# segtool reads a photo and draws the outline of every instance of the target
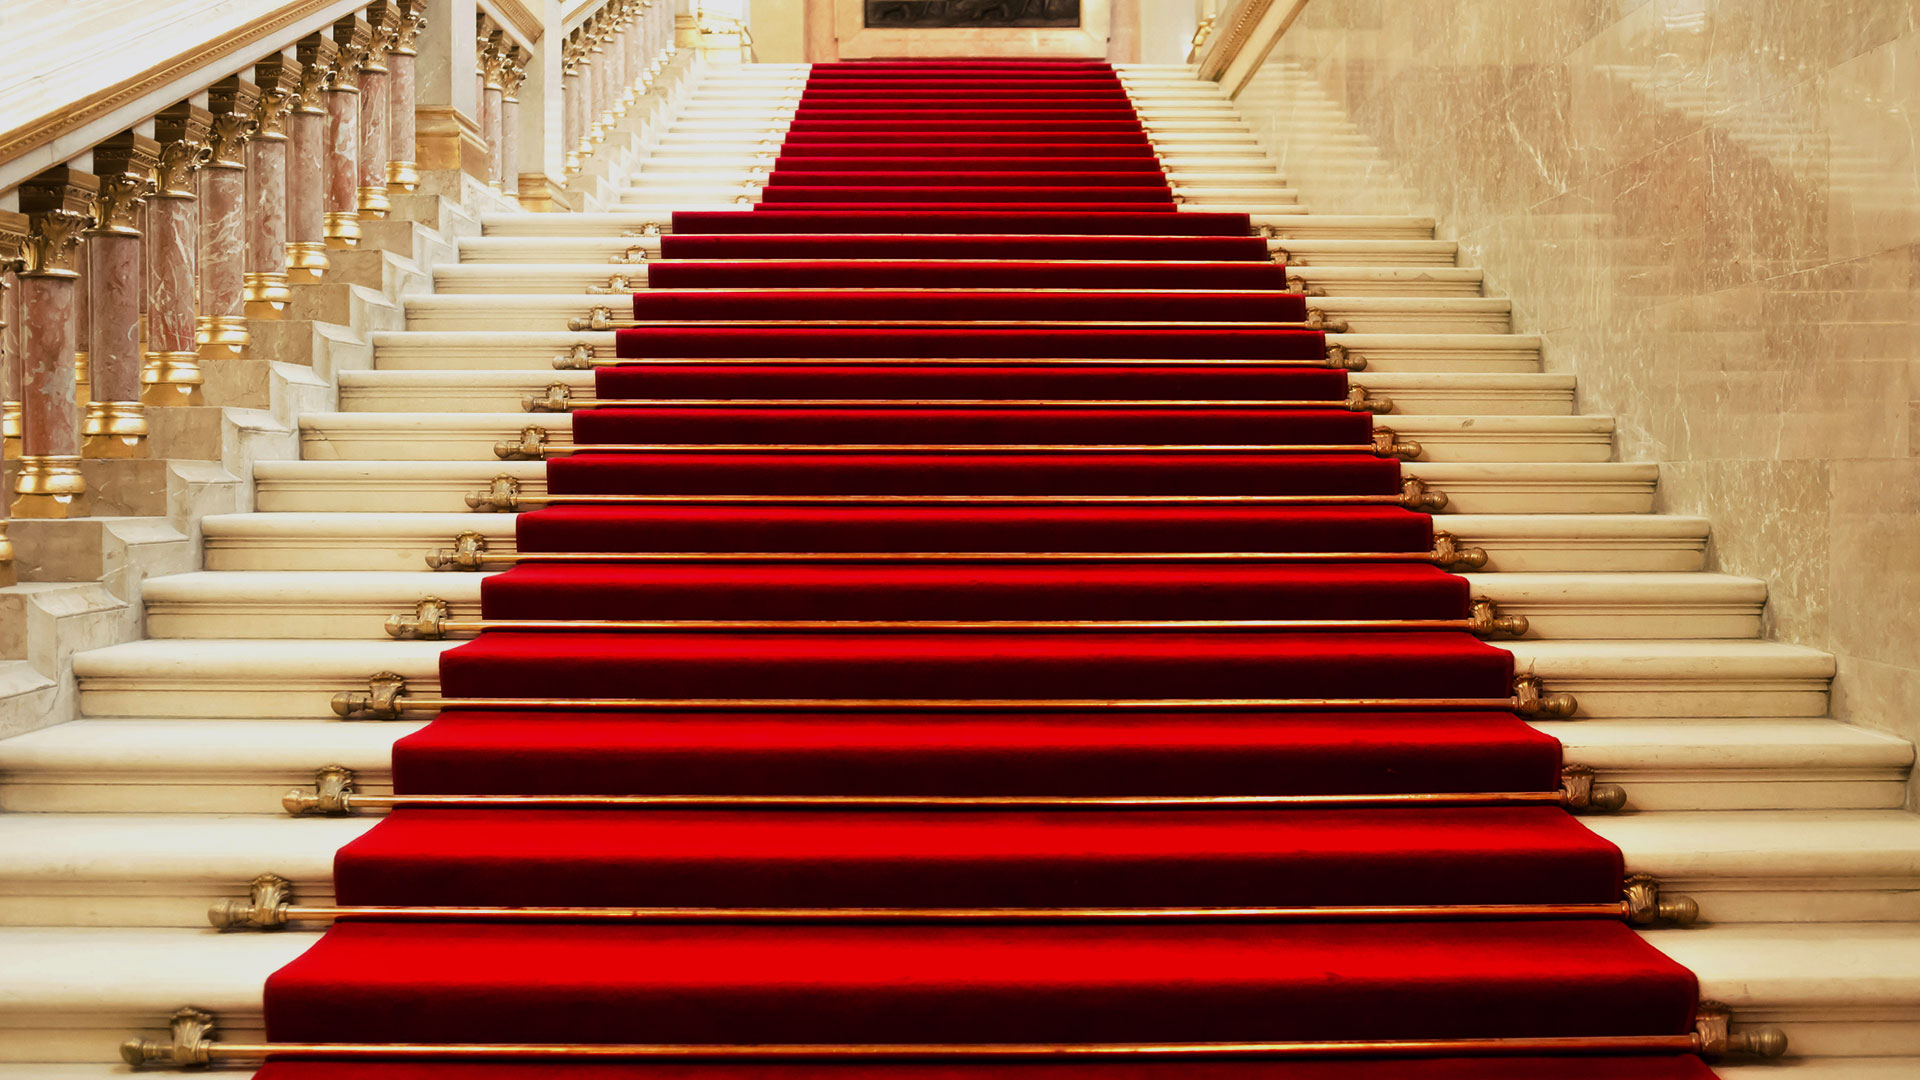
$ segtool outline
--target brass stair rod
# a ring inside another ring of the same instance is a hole
[[[327,906],[283,905],[276,913],[285,922],[323,922],[359,918],[398,921],[468,920],[535,922],[558,921],[592,921],[638,923],[871,923],[1250,921],[1339,921],[1556,919],[1628,919],[1629,907],[1625,900],[1598,903],[1339,906],[1331,907],[988,908],[753,908],[616,907],[363,906]]]
[[[578,411],[605,408],[641,409],[657,408],[926,409],[1152,409],[1203,409],[1368,411],[1351,405],[1351,399],[919,399],[696,398],[680,399],[625,399],[571,398],[551,411]],[[1379,399],[1359,398],[1362,407]]]
[[[518,493],[515,497],[519,503],[617,505],[700,505],[723,504],[772,505],[792,504],[909,505],[925,504],[1012,505],[1092,504],[1097,505],[1221,504],[1228,505],[1408,505],[1404,496],[1395,494],[1365,495],[1332,494],[1318,495],[1019,495],[977,494],[936,495],[800,494],[750,495],[692,493],[660,494],[592,494]]]
[[[1431,552],[1171,552],[1140,553],[1120,552],[548,552],[481,552],[461,556],[461,564],[513,564],[525,562],[883,562],[1131,562],[1331,562],[1433,563],[1442,561]],[[449,556],[430,557],[429,565],[440,569],[454,564]]]
[[[1329,346],[1327,356],[1317,359],[1272,358],[1262,359],[1227,358],[1203,360],[1182,359],[1077,357],[1052,358],[940,357],[929,358],[881,357],[601,357],[590,346],[581,344],[555,357],[551,367],[558,370],[584,370],[601,367],[664,365],[752,365],[863,366],[915,364],[925,366],[973,367],[986,366],[1097,366],[1132,367],[1162,365],[1332,368],[1358,372],[1366,369],[1365,358],[1349,353],[1343,346]]]
[[[1099,620],[811,620],[697,619],[675,620],[527,619],[459,619],[395,614],[384,623],[387,634],[398,639],[434,639],[456,634],[477,634],[488,631],[746,632],[755,631],[885,632],[890,631],[1167,631],[1347,630],[1464,631],[1486,635],[1499,634],[1524,635],[1528,628],[1525,616],[1497,616],[1492,619],[1393,619]]]
[[[1317,454],[1368,453],[1375,456],[1418,457],[1418,444],[1399,442],[1390,444],[1329,443],[1325,444],[1038,444],[1013,443],[941,444],[850,443],[673,443],[539,444],[537,454],[547,457],[581,453],[626,454],[710,452],[921,453],[1174,453]],[[513,454],[533,455],[519,444],[498,443]]]

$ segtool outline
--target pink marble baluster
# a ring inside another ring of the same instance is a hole
[[[255,66],[255,75],[263,93],[255,112],[256,129],[247,146],[247,204],[245,244],[244,310],[248,318],[279,319],[291,298],[287,265],[289,183],[287,170],[289,146],[287,113],[298,94],[301,68],[296,62],[277,55]]]
[[[203,403],[202,380],[196,337],[196,285],[200,250],[198,200],[194,176],[207,149],[212,117],[207,111],[182,102],[157,116],[155,134],[161,144],[155,190],[148,202],[145,265],[147,293],[147,351],[141,375],[141,400],[148,406],[170,407]]]
[[[389,61],[389,160],[387,168],[387,183],[391,192],[410,193],[416,190],[419,182],[416,139],[416,108],[417,94],[416,73],[418,36],[426,26],[424,12],[427,0],[400,0],[401,28]]]
[[[86,254],[89,245],[83,232],[78,255],[75,261],[76,281],[73,304],[73,338],[76,350],[74,359],[75,383],[73,403],[77,414],[83,414],[91,394],[91,366],[89,350],[91,319],[91,291],[88,286],[88,261]]]
[[[326,199],[328,152],[327,84],[337,53],[337,45],[323,34],[313,34],[299,43],[300,81],[299,100],[288,119],[287,206],[288,211],[285,261],[291,282],[310,283],[318,282],[330,267],[326,241]]]
[[[23,362],[19,342],[19,293],[14,268],[6,268],[0,275],[0,362],[4,362],[4,386],[0,388],[0,435],[4,438],[5,450],[16,457],[19,451],[20,427],[22,405],[20,396],[24,378]],[[24,223],[19,234],[24,242]],[[0,260],[0,267],[13,259]]]
[[[98,183],[94,176],[61,166],[38,175],[20,188],[20,205],[33,222],[25,269],[17,275],[21,299],[22,402],[21,469],[15,480],[12,516],[20,518],[66,518],[84,516],[89,512],[88,489],[80,470],[80,422],[74,403],[76,389],[74,320],[77,301],[77,249],[81,230],[88,224]]]
[[[387,186],[387,168],[389,159],[390,77],[387,55],[399,31],[400,17],[396,4],[380,0],[366,10],[372,30],[372,40],[360,71],[361,106],[357,196],[359,212],[363,218],[384,219],[390,210]]]
[[[203,165],[198,176],[201,228],[199,317],[195,337],[203,356],[237,357],[244,354],[251,338],[244,314],[247,203],[246,142],[254,124],[260,93],[256,85],[234,76],[217,83],[210,91],[209,101],[213,115],[210,136],[210,160]]]
[[[333,24],[333,37],[339,48],[330,71],[327,98],[327,144],[325,216],[326,243],[330,248],[343,249],[356,247],[361,237],[358,193],[360,173],[358,164],[360,103],[359,98],[360,65],[371,43],[371,29],[367,21],[349,16]]]
[[[582,76],[575,47],[570,43],[566,47],[568,56],[562,73],[562,142],[566,157],[566,169],[568,173],[577,173],[581,167],[580,139],[583,126],[584,104],[582,98]]]
[[[95,147],[93,164],[100,173],[100,191],[96,201],[95,222],[86,242],[86,291],[91,297],[91,322],[86,345],[92,367],[92,392],[81,424],[83,458],[133,458],[146,456],[148,425],[141,397],[140,311],[143,297],[141,223],[145,216],[145,200],[159,156],[159,143],[127,131]]]

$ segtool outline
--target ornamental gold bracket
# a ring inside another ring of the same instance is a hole
[[[557,370],[589,370],[595,366],[595,352],[593,346],[582,343],[570,346],[567,352],[555,356],[551,366]]]
[[[1345,404],[1350,411],[1359,412],[1367,412],[1378,415],[1391,413],[1394,409],[1394,403],[1391,398],[1372,396],[1365,386],[1353,385],[1349,389]]]
[[[1284,265],[1290,263],[1293,257],[1289,250],[1279,245],[1270,243],[1268,249],[1269,257],[1273,263]],[[1261,234],[1265,236],[1270,236],[1271,232]]]
[[[564,413],[572,410],[572,392],[570,387],[563,383],[556,382],[548,384],[542,395],[523,395],[521,400],[523,411],[534,413]]]
[[[209,924],[222,931],[235,930],[277,930],[285,928],[289,921],[287,911],[293,901],[291,882],[277,875],[269,873],[257,877],[250,883],[248,896],[245,900],[231,898],[217,901],[208,909]]]
[[[427,564],[433,570],[467,570],[476,571],[482,569],[488,549],[488,542],[482,533],[475,531],[463,531],[453,538],[453,547],[440,549],[425,556]]]
[[[567,328],[571,331],[579,332],[586,331],[604,331],[618,328],[611,309],[605,306],[597,306],[592,308],[588,316],[568,319]],[[633,320],[620,320],[620,322],[633,322]]]
[[[1562,804],[1570,811],[1583,811],[1614,812],[1624,807],[1627,796],[1623,787],[1615,784],[1598,784],[1594,782],[1595,772],[1591,767],[1578,764],[1564,765],[1561,771]]]
[[[1647,874],[1632,874],[1623,881],[1623,898],[1628,924],[1637,926],[1668,925],[1678,927],[1692,926],[1699,918],[1699,908],[1696,900],[1683,895],[1663,893],[1658,880]]]
[[[1496,603],[1486,597],[1474,597],[1471,602],[1469,617],[1469,631],[1481,636],[1509,635],[1515,637],[1524,637],[1530,628],[1529,619],[1520,615],[1501,615]]]
[[[1368,363],[1364,357],[1353,355],[1345,345],[1334,343],[1327,343],[1325,350],[1326,365],[1354,372],[1367,370]]]
[[[336,765],[329,765],[316,770],[313,790],[293,788],[283,796],[282,805],[286,812],[295,816],[314,814],[334,816],[347,814],[353,811],[352,799],[355,794],[355,772],[347,767]]]
[[[628,265],[645,263],[649,257],[647,249],[638,245],[627,248],[624,252],[610,257],[609,262],[613,264],[619,264]]]
[[[331,707],[335,714],[343,718],[384,719],[397,719],[401,712],[399,699],[408,692],[404,676],[389,671],[377,673],[370,677],[367,692],[347,691],[336,693],[331,700]]]
[[[621,238],[652,238],[659,237],[662,233],[661,227],[658,223],[648,222],[635,229],[624,230],[619,234]],[[771,143],[773,140],[763,140],[763,143]]]
[[[516,478],[504,474],[494,477],[487,490],[465,496],[465,502],[469,509],[479,512],[513,512],[518,510],[521,485]]]
[[[1416,477],[1404,477],[1402,480],[1400,502],[1402,506],[1414,510],[1436,511],[1444,509],[1448,503],[1448,498],[1444,492],[1429,488],[1425,482]]]
[[[1419,442],[1412,440],[1399,440],[1395,432],[1385,428],[1378,428],[1372,432],[1372,449],[1375,454],[1384,457],[1393,457],[1403,460],[1415,460],[1422,456],[1424,449]]]
[[[495,443],[493,449],[496,457],[505,460],[540,460],[546,457],[549,444],[549,433],[544,427],[530,425],[523,428],[517,442],[500,441]]]
[[[1324,297],[1328,295],[1324,287],[1313,284],[1304,277],[1299,275],[1287,275],[1286,282],[1288,291],[1299,293],[1305,296],[1314,297]]]
[[[1461,546],[1454,535],[1444,531],[1436,531],[1433,535],[1433,547],[1429,555],[1435,564],[1450,570],[1475,570],[1483,568],[1489,562],[1485,549],[1475,546]]]
[[[434,640],[444,638],[447,632],[447,624],[451,617],[450,605],[443,599],[429,596],[418,601],[413,615],[396,614],[389,617],[384,624],[385,631],[390,637],[400,640]]]
[[[1330,319],[1322,308],[1312,307],[1308,310],[1305,326],[1310,329],[1317,329],[1327,333],[1349,333],[1349,324],[1342,320]]]
[[[129,1039],[121,1045],[121,1058],[128,1064],[134,1066],[165,1066],[179,1068],[204,1066],[210,1062],[216,1022],[212,1014],[193,1007],[183,1007],[170,1018],[170,1039],[165,1042],[143,1039]]]
[[[1711,1058],[1745,1056],[1770,1059],[1782,1057],[1788,1048],[1787,1035],[1776,1027],[1762,1027],[1736,1031],[1732,1030],[1732,1009],[1725,1004],[1715,1001],[1703,1001],[1697,1006],[1694,1037],[1700,1055]]]
[[[601,295],[629,293],[635,292],[635,287],[629,277],[625,274],[614,274],[609,277],[608,285],[602,286],[597,285],[588,287],[585,291],[589,295]]]
[[[1539,677],[1530,673],[1514,677],[1512,705],[1514,712],[1524,716],[1545,719],[1562,719],[1571,717],[1576,714],[1578,707],[1577,699],[1573,695],[1565,693],[1548,693]]]

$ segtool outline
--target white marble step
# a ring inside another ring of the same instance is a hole
[[[205,571],[148,579],[143,588],[148,636],[155,638],[330,638],[380,640],[387,616],[408,611],[423,597],[434,596],[449,601],[455,619],[479,618],[482,573],[437,573],[424,569],[407,572],[276,571]],[[1478,573],[1466,575],[1475,595],[1494,599],[1503,614],[1525,616],[1532,622],[1528,637],[1554,640],[1585,638],[1638,639],[1744,639],[1757,638],[1767,589],[1763,581],[1729,575],[1697,573]]]
[[[631,231],[639,233],[650,227],[657,231],[671,230],[671,207],[652,212],[614,212],[563,214],[490,214],[481,216],[483,236],[595,237],[620,237]],[[1430,217],[1383,215],[1301,214],[1297,215],[1254,216],[1255,229],[1265,228],[1282,239],[1432,240],[1435,220]]]
[[[592,289],[612,289],[616,275],[628,283],[616,289],[618,293],[647,288],[648,264],[615,265],[605,260],[541,263],[497,263],[463,262],[434,268],[434,291],[440,295],[474,294],[580,294]],[[1413,267],[1330,266],[1305,265],[1289,267],[1288,278],[1300,280],[1307,290],[1331,297],[1361,296],[1416,297],[1442,296],[1477,297],[1481,294],[1482,272],[1475,268],[1417,266]]]
[[[546,463],[539,461],[267,461],[255,465],[256,509],[264,511],[388,511],[463,512],[466,496],[485,488],[495,475],[517,478],[525,495],[544,492]],[[1402,471],[1449,495],[1448,511],[1465,514],[1488,513],[1589,514],[1593,513],[1651,513],[1658,465],[1631,463],[1408,463]]]
[[[487,236],[462,238],[457,245],[461,265],[609,263],[616,257],[629,261],[637,248],[643,259],[659,259],[660,241],[653,237],[530,237]],[[1283,243],[1269,240],[1269,246],[1291,267],[1436,267],[1455,268],[1457,245],[1449,241],[1423,240],[1373,240],[1291,239]]]
[[[110,1062],[127,1036],[165,1039],[165,1018],[188,1001],[215,1013],[224,1040],[258,1042],[264,1037],[262,989],[268,976],[317,941],[316,933],[238,934],[179,928],[12,927],[0,929],[0,1061],[23,1063]],[[1736,925],[1646,932],[1647,940],[1699,974],[1702,996],[1732,1004],[1737,1023],[1779,1025],[1787,1035],[1794,1054],[1837,1059],[1920,1055],[1920,928],[1902,924],[1851,923],[1828,926],[1786,923]],[[1868,1073],[1828,1072],[1829,1076],[1873,1076]],[[1833,1059],[1831,1069],[1849,1068],[1850,1063]]]
[[[291,881],[297,903],[333,904],[333,861],[338,850],[378,824],[375,815],[321,820],[269,815],[55,813],[0,816],[0,926],[136,926],[197,928],[207,926],[207,909],[218,901],[246,896],[246,883],[264,872]],[[1701,924],[1909,922],[1920,916],[1920,817],[1903,811],[1725,811],[1585,816],[1583,823],[1621,848],[1628,873],[1652,874],[1664,892],[1692,897],[1699,904]]]
[[[425,718],[381,723],[250,717],[217,720],[142,718],[83,719],[0,742],[0,812],[279,814],[282,793],[308,783],[319,764],[341,764],[356,771],[362,791],[391,792],[391,744],[425,725]],[[1824,719],[1596,719],[1537,723],[1564,744],[1566,760],[1594,766],[1602,780],[1626,785],[1630,811],[1773,810],[1882,810],[1902,808],[1914,747],[1894,736]],[[1630,814],[1608,819],[1628,827],[1640,818]],[[1670,852],[1677,860],[1686,854],[1677,842]],[[1907,904],[1904,892],[1888,899]]]
[[[82,653],[75,660],[83,716],[205,718],[268,716],[311,719],[328,717],[333,693],[362,688],[374,672],[393,671],[405,676],[416,693],[438,692],[438,653],[461,643],[444,641],[191,639],[137,641]],[[1514,654],[1518,670],[1536,672],[1553,691],[1577,694],[1583,717],[1824,717],[1834,658],[1817,650],[1767,641],[1728,640],[1648,641],[1522,641],[1490,642]]]
[[[343,412],[305,414],[298,421],[303,458],[312,461],[334,460],[475,461],[498,460],[493,448],[498,441],[514,441],[527,425],[546,429],[551,445],[571,445],[572,414],[568,413],[532,415],[525,413]],[[1613,420],[1603,416],[1464,416],[1398,415],[1374,418],[1374,425],[1419,443],[1422,452],[1415,460],[1429,462],[1602,462],[1612,460]]]
[[[472,530],[486,536],[490,552],[513,553],[515,515],[463,513],[260,513],[213,515],[203,519],[206,567],[211,570],[352,570],[413,571],[423,569],[427,555],[450,546],[458,533]],[[1646,514],[1491,515],[1455,514],[1438,523],[1466,544],[1483,547],[1489,554],[1488,571],[1509,573],[1692,572],[1703,569],[1708,528],[1705,518]]]
[[[611,309],[615,318],[631,318],[631,307],[625,296],[520,293],[480,295],[413,294],[404,299],[407,328],[413,331],[563,331],[570,319],[584,318],[597,306]],[[1352,334],[1505,334],[1510,328],[1510,302],[1504,298],[1460,297],[1331,296],[1307,298],[1308,309],[1322,312],[1328,320],[1344,323]]]
[[[340,372],[340,408],[347,412],[513,412],[522,409],[525,396],[543,396],[550,385],[566,385],[575,401],[591,401],[595,395],[594,372],[581,370],[552,371],[452,370],[372,370]],[[1401,416],[1439,413],[1512,416],[1565,416],[1573,413],[1574,376],[1555,373],[1496,374],[1431,372],[1400,373],[1367,371],[1350,373],[1350,382],[1392,402],[1388,423]]]

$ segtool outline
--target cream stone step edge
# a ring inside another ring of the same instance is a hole
[[[410,614],[421,599],[434,596],[450,604],[453,619],[480,618],[483,574],[436,572],[424,569],[409,571],[198,571],[147,580],[143,592],[148,638],[215,638],[384,640],[383,623],[394,614]],[[1474,595],[1493,599],[1502,615],[1527,617],[1531,623],[1527,639],[1757,639],[1767,587],[1761,580],[1709,573],[1611,573],[1465,574]]]
[[[438,693],[438,654],[461,642],[368,640],[300,640],[194,639],[137,641],[82,653],[75,660],[82,716],[207,718],[265,716],[313,719],[329,716],[334,693],[365,688],[367,677],[388,670],[404,676],[415,694]],[[1834,658],[1817,650],[1774,642],[1734,640],[1634,641],[1581,640],[1577,641],[1495,641],[1488,644],[1515,654],[1516,670],[1538,674],[1551,691],[1576,694],[1584,717],[1596,719],[1642,717],[1824,717]]]
[[[554,362],[582,345],[598,358],[614,359],[617,339],[614,332],[551,331],[374,331],[375,370],[446,371],[506,370],[556,373]],[[1529,334],[1469,333],[1349,333],[1327,335],[1328,344],[1341,346],[1371,374],[1532,374],[1541,371],[1541,337]]]
[[[614,270],[639,267],[628,259],[658,260],[661,249],[659,237],[602,238],[598,237],[545,238],[488,236],[463,238],[457,243],[459,266],[503,266],[525,264],[588,263],[609,265]],[[1434,240],[1320,240],[1268,241],[1269,249],[1292,269],[1397,268],[1457,268],[1457,243]]]
[[[455,535],[471,530],[485,536],[490,552],[510,554],[516,550],[515,513],[255,513],[208,516],[203,522],[205,562],[208,570],[416,571],[426,567],[426,556],[452,546]],[[1705,518],[1650,514],[1570,515],[1488,515],[1456,514],[1436,521],[1464,544],[1482,547],[1488,554],[1487,573],[1672,573],[1704,570],[1708,524]]]
[[[261,814],[242,816],[178,814],[10,814],[0,818],[0,926],[206,927],[209,907],[222,900],[246,898],[248,881],[269,872],[290,881],[294,903],[333,905],[335,853],[377,825],[377,815],[311,820]],[[1664,895],[1683,895],[1699,903],[1701,926],[1750,923],[1912,922],[1920,918],[1920,816],[1897,811],[1727,811],[1583,816],[1582,823],[1623,850],[1627,873],[1654,875]],[[1720,845],[1707,854],[1698,850],[1704,841]]]
[[[662,207],[644,211],[556,214],[482,215],[482,236],[625,238],[629,234],[644,238],[651,229],[653,235],[671,231],[673,207]],[[1251,223],[1256,232],[1265,230],[1277,239],[1410,240],[1433,241],[1434,218],[1405,215],[1351,215],[1311,213],[1267,215],[1254,214]],[[735,205],[727,212],[751,212],[749,207]]]
[[[583,293],[590,289],[611,289],[611,294],[647,288],[649,265],[578,261],[546,263],[455,263],[434,270],[434,288],[437,295],[498,294]],[[1401,267],[1348,266],[1288,266],[1286,277],[1304,282],[1307,288],[1331,297],[1364,296],[1426,297],[1433,296],[1480,297],[1483,273],[1477,268],[1423,266]],[[628,284],[615,285],[616,278]]]
[[[595,308],[608,309],[614,319],[633,319],[629,294],[599,295],[519,293],[476,295],[412,294],[405,298],[406,327],[411,331],[472,331],[493,329],[505,332],[525,332],[528,328],[563,331],[571,319],[586,319]],[[1321,312],[1328,321],[1345,324],[1344,334],[1505,334],[1511,327],[1511,303],[1505,298],[1469,297],[1328,296],[1306,298],[1309,312]]]
[[[314,768],[338,763],[356,771],[358,787],[373,794],[391,793],[391,744],[425,725],[425,719],[377,722],[251,717],[220,719],[83,719],[0,742],[0,812],[280,814],[280,798],[288,789],[311,784]],[[1897,809],[1904,806],[1914,747],[1896,736],[1823,719],[1659,718],[1619,720],[1595,719],[1535,723],[1566,746],[1566,760],[1594,767],[1601,781],[1626,786],[1629,812],[1771,809]]]
[[[302,458],[311,461],[392,460],[411,461],[498,461],[497,444],[518,442],[527,428],[539,428],[549,446],[572,446],[572,413],[376,412],[307,413],[298,420]],[[1372,417],[1374,428],[1394,432],[1402,442],[1418,443],[1418,462],[1605,462],[1613,459],[1613,419],[1605,416],[1396,415]],[[691,439],[688,444],[725,440]]]
[[[340,373],[338,406],[345,412],[516,413],[528,417],[554,414],[525,412],[525,397],[544,397],[551,386],[564,386],[574,402],[591,403],[595,398],[595,372],[582,370],[530,371],[470,370],[371,370]],[[1381,415],[1389,425],[1398,417],[1431,415],[1568,416],[1574,411],[1575,376],[1559,373],[1502,374],[1435,372],[1399,373],[1364,371],[1349,373],[1350,383],[1392,403],[1392,411]]]
[[[256,509],[264,511],[409,511],[461,513],[467,509],[466,496],[481,492],[498,476],[510,477],[520,484],[522,495],[544,493],[546,468],[543,461],[460,462],[354,461],[277,461],[255,465]],[[1449,496],[1448,511],[1463,514],[1536,513],[1540,514],[1651,513],[1659,466],[1636,463],[1408,463],[1403,465],[1403,475],[1418,478]]]
[[[0,928],[0,1060],[19,1062],[97,1062],[114,1060],[119,1043],[131,1036],[164,1039],[166,1017],[188,1002],[214,1012],[225,1041],[260,1041],[264,1034],[262,991],[267,977],[319,940],[315,933],[231,934],[172,928],[24,928]],[[1730,1004],[1738,1024],[1780,1026],[1796,1055],[1869,1058],[1920,1054],[1920,928],[1898,923],[1782,924],[1739,925],[1645,932],[1648,941],[1700,975],[1702,996]]]

